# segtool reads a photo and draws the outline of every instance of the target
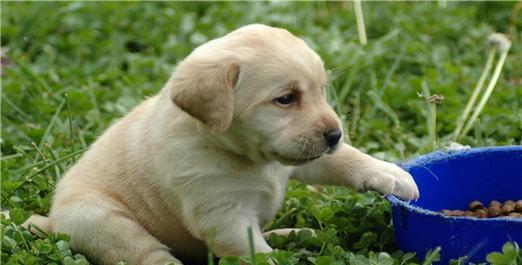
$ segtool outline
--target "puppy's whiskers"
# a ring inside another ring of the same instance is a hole
[[[304,157],[305,153],[308,148],[308,143],[307,139],[303,136],[299,136],[298,139],[299,137],[300,148],[299,152],[297,156],[297,159],[303,159],[307,157]]]

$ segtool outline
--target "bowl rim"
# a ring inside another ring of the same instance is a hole
[[[487,147],[479,147],[445,151],[441,150],[426,154],[404,163],[399,164],[403,169],[407,170],[416,165],[422,165],[434,161],[462,156],[466,156],[472,154],[490,151],[522,151],[522,146],[491,146]],[[438,212],[420,207],[420,206],[413,205],[408,201],[402,200],[390,194],[385,196],[388,201],[394,206],[398,206],[416,214],[429,215],[450,220],[471,220],[481,222],[501,222],[518,223],[522,224],[522,218],[499,217],[489,218],[481,218],[466,216],[448,216]]]

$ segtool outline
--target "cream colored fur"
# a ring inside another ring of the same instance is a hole
[[[288,180],[292,177],[313,184],[328,184],[352,186],[361,190],[372,189],[408,200],[418,198],[418,190],[410,175],[391,163],[375,159],[342,142],[333,149],[325,145],[323,135],[326,130],[341,128],[341,122],[325,99],[326,74],[321,59],[302,41],[285,30],[261,25],[249,25],[202,45],[179,64],[168,82],[158,95],[148,99],[111,127],[93,144],[88,152],[70,169],[57,186],[49,219],[40,216],[30,220],[50,230],[69,234],[71,247],[98,264],[114,264],[122,259],[131,265],[181,263],[177,258],[205,260],[208,245],[217,256],[248,255],[247,228],[252,226],[256,252],[273,251],[263,237],[262,225],[274,217],[282,202]],[[298,100],[287,107],[273,100],[292,92]],[[291,230],[281,230],[283,234]]]

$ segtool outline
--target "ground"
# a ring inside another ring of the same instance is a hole
[[[160,89],[177,63],[199,44],[248,23],[263,23],[286,28],[303,39],[323,57],[330,76],[329,100],[344,120],[349,143],[379,158],[399,162],[445,146],[485,64],[488,51],[487,36],[494,31],[510,34],[513,44],[495,90],[475,126],[459,142],[472,146],[503,145],[518,145],[522,143],[522,36],[522,3],[500,2],[447,3],[446,9],[438,2],[363,2],[368,41],[365,46],[359,44],[352,2],[177,2],[120,3],[82,2],[65,3],[51,2],[1,2],[1,17],[2,70],[1,131],[2,173],[1,209],[11,209],[12,221],[2,218],[2,264],[86,264],[84,257],[69,250],[66,235],[31,235],[18,225],[32,212],[44,214],[48,212],[55,183],[96,137],[137,103]],[[327,187],[314,191],[302,184],[292,183],[282,210],[268,228],[287,227],[311,227],[321,230],[317,239],[303,233],[289,238],[271,238],[270,243],[277,250],[273,257],[282,264],[431,264],[441,249],[426,257],[414,257],[413,253],[403,254],[394,244],[389,204],[375,192],[358,194],[350,189]],[[434,114],[425,96],[437,93],[445,98],[437,108],[436,127],[431,126]],[[237,264],[237,258],[222,259],[221,264]],[[430,135],[430,127],[437,133],[436,143]],[[257,264],[264,264],[265,257],[259,255]]]

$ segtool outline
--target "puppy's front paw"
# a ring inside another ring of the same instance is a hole
[[[396,165],[395,164],[383,161],[379,161],[379,164],[373,167],[367,180],[368,188],[376,190],[384,194],[391,194],[405,200],[419,199],[419,191],[417,186],[411,175]]]

